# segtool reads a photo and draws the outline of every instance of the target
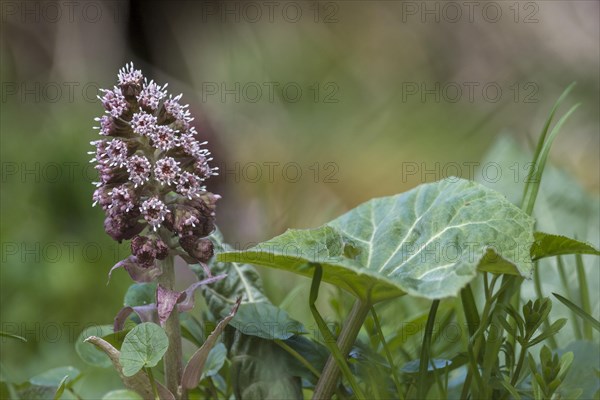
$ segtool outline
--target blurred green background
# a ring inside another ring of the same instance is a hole
[[[600,3],[592,1],[485,2],[471,10],[461,3],[384,1],[294,2],[106,1],[69,2],[7,1],[2,3],[0,66],[2,83],[1,118],[1,330],[27,337],[26,345],[1,338],[1,361],[12,380],[22,381],[49,368],[69,364],[86,370],[72,347],[77,336],[87,325],[111,323],[130,280],[121,272],[106,286],[107,272],[113,264],[128,255],[128,244],[117,245],[103,231],[103,212],[91,206],[93,169],[88,163],[89,142],[96,139],[93,118],[103,113],[96,89],[115,85],[117,70],[130,60],[148,77],[169,85],[171,93],[182,92],[194,115],[197,128],[208,140],[222,175],[209,182],[209,190],[222,195],[216,218],[228,242],[241,247],[277,235],[289,227],[315,227],[372,197],[396,193],[452,174],[482,181],[494,181],[475,167],[501,161],[502,180],[519,193],[526,175],[526,163],[483,157],[502,134],[527,149],[534,142],[555,99],[571,81],[579,82],[568,102],[582,104],[554,145],[551,162],[574,180],[572,211],[588,222],[583,229],[568,218],[547,228],[555,233],[576,234],[598,246],[600,172],[599,27]],[[261,269],[269,296],[277,303],[294,288],[309,283],[300,278]],[[99,393],[119,384],[112,371],[96,371],[88,393]],[[307,321],[306,293],[300,291],[290,312],[295,317]],[[591,285],[600,285],[596,274],[590,278]],[[552,218],[552,207],[544,215]]]

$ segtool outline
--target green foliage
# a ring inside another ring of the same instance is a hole
[[[529,367],[533,376],[532,383],[534,399],[547,399],[552,398],[559,388],[571,366],[574,356],[572,352],[565,353],[559,358],[558,354],[553,354],[547,346],[543,346],[540,352],[540,364],[539,369],[531,355],[528,358]]]
[[[2,337],[14,339],[19,340],[23,342],[28,342],[26,341],[28,340],[21,336],[5,332],[1,331],[0,332],[0,337]]]
[[[241,298],[242,302],[233,322],[225,336],[225,343],[230,353],[232,385],[233,391],[237,398],[290,398],[302,398],[301,386],[297,370],[301,370],[306,374],[306,367],[295,365],[296,371],[292,372],[286,367],[293,358],[272,339],[282,339],[294,348],[298,342],[293,340],[295,332],[302,331],[301,325],[289,318],[286,312],[272,305],[263,292],[260,277],[252,265],[233,262],[218,262],[214,259],[210,266],[213,275],[226,273],[227,277],[209,286],[202,286],[200,289],[212,314],[218,318],[232,306],[232,299]],[[215,251],[223,251],[232,249],[223,240],[218,230],[211,237],[215,246]],[[204,270],[200,268],[193,268],[202,280],[206,278]]]
[[[262,283],[258,274],[252,265],[233,262],[213,262],[210,266],[211,273],[214,275],[227,274],[226,278],[219,281],[211,285],[202,286],[200,289],[207,303],[209,309],[217,318],[227,313],[229,308],[235,303],[235,299],[242,297],[242,303],[253,303],[270,302],[263,292]],[[231,249],[223,240],[221,233],[217,230],[211,237],[214,244],[216,252],[226,251]],[[205,271],[198,266],[191,266],[201,279],[206,279]]]
[[[73,367],[70,366],[66,367],[61,367],[52,369],[41,374],[35,376],[29,379],[29,381],[32,385],[54,387],[58,388],[66,377],[70,380],[74,380],[80,375],[80,371]]]
[[[403,194],[370,200],[317,229],[292,230],[243,252],[226,245],[218,231],[211,236],[217,255],[208,265],[191,265],[198,276],[227,274],[226,279],[201,287],[207,309],[180,315],[182,336],[197,347],[184,370],[181,388],[190,390],[188,398],[305,398],[312,395],[319,398],[357,399],[368,398],[488,398],[499,399],[592,398],[600,393],[597,332],[600,328],[595,309],[588,256],[600,254],[593,244],[571,238],[581,236],[580,226],[594,213],[579,211],[579,203],[572,202],[573,224],[562,211],[553,229],[548,229],[547,192],[562,200],[574,192],[571,181],[556,180],[555,170],[546,164],[552,142],[574,108],[570,110],[551,126],[562,97],[554,108],[543,129],[524,188],[520,209],[498,191],[470,181],[453,178],[420,186]],[[157,367],[169,345],[162,327],[149,323],[134,325],[135,317],[125,329],[114,334],[110,325],[88,328],[79,337],[74,348],[85,363],[97,368],[113,365],[127,389],[107,393],[103,399],[179,398],[161,385]],[[0,393],[3,399],[80,399],[76,384],[83,375],[70,366],[39,374],[23,384],[13,383],[1,370]],[[310,294],[302,293],[305,287],[294,288],[279,307],[267,298],[257,271],[251,264],[276,268],[313,278]],[[333,295],[329,303],[317,300],[332,293],[320,288],[321,279],[359,298],[339,330],[329,324],[328,313],[333,309],[337,317],[344,317],[350,295]],[[123,300],[126,307],[155,303],[156,283],[131,284]],[[297,306],[295,299],[307,294],[309,308],[318,329],[292,319],[286,310]],[[568,308],[557,311],[543,294],[555,260],[562,290],[553,296]],[[535,296],[523,289],[535,266]],[[573,328],[562,337],[567,321],[559,311],[572,312]],[[25,341],[16,334],[0,332],[1,339]],[[454,340],[448,339],[448,330],[457,326],[462,329]],[[533,232],[534,222],[537,228],[561,234]],[[538,360],[531,354],[540,347]],[[560,256],[575,255],[572,260]]]
[[[102,399],[103,400],[142,400],[142,397],[138,394],[132,391],[128,390],[116,390],[105,394]]]
[[[541,232],[534,232],[535,243],[531,246],[531,257],[533,261],[548,257],[572,254],[583,254],[600,255],[600,251],[596,249],[590,244],[586,243],[560,235],[554,235]]]
[[[150,304],[156,302],[156,283],[133,283],[128,289],[124,297],[124,306],[131,306],[131,307]]]
[[[305,267],[307,263],[318,263],[324,266],[323,280],[345,289],[360,298],[374,303],[408,293],[432,299],[454,296],[475,277],[479,263],[491,245],[501,258],[515,265],[521,275],[529,276],[532,266],[529,256],[529,247],[533,241],[533,220],[498,193],[473,182],[458,179],[425,184],[403,194],[372,200],[363,204],[320,228],[304,230],[290,230],[275,238],[244,251],[220,253],[217,257],[220,261],[244,262],[282,269],[307,276],[313,272]]]
[[[2,399],[29,400],[63,399],[65,400],[78,399],[72,390],[73,385],[81,376],[81,372],[77,369],[71,366],[66,367],[60,367],[52,369],[37,375],[29,379],[29,381],[18,385],[6,382],[0,382]]]
[[[556,351],[560,355],[571,352],[574,356],[574,361],[571,366],[570,370],[564,379],[561,385],[560,391],[564,394],[564,398],[577,398],[577,394],[582,399],[590,399],[595,398],[600,390],[600,375],[599,377],[600,367],[597,362],[600,358],[600,347],[597,341],[592,342],[583,340],[573,341]]]
[[[136,374],[143,368],[150,368],[156,366],[165,353],[169,344],[168,339],[162,328],[154,323],[143,323],[133,328],[126,336],[121,349],[120,361],[124,375],[130,377]]]
[[[192,389],[196,387],[201,379],[202,373],[210,355],[210,353],[217,343],[217,340],[233,317],[238,309],[240,300],[238,300],[228,315],[224,319],[219,322],[213,331],[199,349],[191,357],[184,370],[181,382],[181,386],[186,389]]]
[[[576,314],[582,318],[590,324],[595,330],[600,332],[600,322],[587,312],[577,305],[566,298],[558,294],[554,293],[552,294],[562,303],[572,310]]]
[[[205,363],[204,368],[202,375],[204,377],[211,377],[217,374],[222,367],[225,363],[227,356],[227,349],[223,343],[217,343],[210,351]]]
[[[62,396],[65,391],[66,385],[69,379],[69,377],[68,375],[63,378],[58,387],[54,396],[53,400],[59,400]]]
[[[300,323],[291,319],[285,311],[269,303],[263,302],[257,303],[246,303],[242,304],[230,324],[245,335],[256,336],[264,339],[271,340],[277,339],[284,340],[288,339],[296,334],[303,333],[304,329]]]
[[[106,354],[96,348],[93,344],[85,342],[85,339],[91,336],[98,336],[102,337],[113,333],[113,327],[110,325],[102,325],[100,326],[95,326],[87,328],[81,332],[75,344],[75,349],[80,358],[88,364],[93,366],[105,368],[111,366],[111,362]]]
[[[302,386],[297,373],[287,369],[290,357],[286,351],[281,348],[273,341],[251,336],[247,336],[242,339],[235,341],[231,351],[233,363],[230,370],[234,396],[238,399],[276,399],[280,398],[291,399],[302,399]]]

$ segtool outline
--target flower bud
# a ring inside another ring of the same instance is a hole
[[[164,259],[168,254],[168,246],[159,238],[152,238],[136,235],[131,242],[131,252],[136,258],[139,264],[143,267],[149,267],[153,266],[156,259]]]
[[[200,262],[205,263],[210,260],[214,253],[214,248],[213,243],[209,239],[203,238],[199,238],[191,235],[189,236],[180,237],[179,242],[182,248],[193,258]]]
[[[139,223],[138,221],[140,214],[138,210],[132,210],[127,213],[123,213],[116,210],[109,210],[104,223],[104,227],[107,234],[117,241],[128,240],[142,231],[145,227],[144,225]]]
[[[192,235],[203,237],[208,236],[214,229],[214,214],[211,212],[209,207],[201,200],[195,200],[197,201],[187,203],[193,203],[197,207],[192,207],[188,205],[177,205],[175,208],[175,214],[173,222],[173,230],[178,236],[182,237]]]

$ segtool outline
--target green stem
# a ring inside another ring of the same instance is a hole
[[[320,378],[320,373],[300,354],[295,350],[283,341],[279,339],[275,339],[274,342],[286,351],[291,355],[309,370],[316,378]]]
[[[371,306],[368,302],[364,302],[360,300],[356,300],[352,309],[341,331],[337,341],[337,345],[343,357],[347,357],[369,312]],[[340,376],[340,370],[334,357],[330,356],[328,359],[317,384],[313,395],[313,399],[330,399],[334,393],[338,385]]]
[[[534,264],[534,286],[537,298],[541,299],[544,297],[543,292],[540,273],[539,268],[539,263],[537,260]],[[552,349],[556,349],[558,346],[556,340],[554,336],[550,336],[547,340],[548,340],[549,344]],[[544,320],[544,330],[547,330],[550,326],[549,315]]]
[[[182,345],[181,332],[178,312],[175,308],[165,323],[164,328],[169,341],[169,345],[163,360],[164,365],[165,381],[167,388],[174,394],[175,398],[183,400],[187,399],[187,395],[184,389],[180,389],[180,385],[183,367],[182,362]],[[166,259],[162,261],[162,268],[163,272],[158,279],[158,283],[162,286],[170,290],[174,289],[175,276],[173,255],[169,255]]]
[[[498,362],[500,350],[504,333],[504,327],[498,320],[502,318],[506,318],[506,313],[503,308],[509,305],[512,298],[519,291],[523,278],[515,276],[505,275],[503,277],[502,287],[507,287],[500,294],[498,298],[497,305],[491,315],[491,330],[494,334],[490,334],[484,348],[483,371],[483,382],[490,382],[493,373],[498,370]],[[482,397],[491,397],[492,387],[486,385],[485,392]]]
[[[466,321],[467,321],[467,328],[470,336],[472,337],[475,333],[479,327],[481,322],[479,316],[477,308],[472,290],[471,285],[467,285],[464,289],[461,290],[460,294]],[[484,279],[486,279],[487,284],[487,275],[488,274],[484,273]]]
[[[564,292],[567,298],[571,299],[572,297],[570,289],[569,281],[567,277],[564,265],[561,256],[557,256],[557,261],[558,269],[563,287]],[[574,333],[576,339],[582,339],[583,337],[579,323],[579,321],[574,312],[570,309],[571,314],[572,316],[571,320],[573,324]]]
[[[583,261],[581,254],[576,254],[576,264],[578,281],[580,294],[581,304],[582,309],[588,314],[591,315],[592,313],[589,293],[589,289],[586,277]],[[583,330],[584,338],[589,341],[593,340],[593,336],[592,327],[588,320],[584,319],[583,322]]]
[[[511,381],[511,386],[516,386],[517,383],[523,366],[525,361],[525,359],[527,352],[527,347],[525,346],[521,346],[520,354],[519,357],[515,371]]]
[[[431,341],[436,314],[440,301],[438,300],[434,300],[431,306],[426,325],[423,340],[421,351],[420,359],[419,372],[418,385],[417,398],[422,399],[426,399],[427,390],[426,386],[427,382],[427,374],[431,352]]]
[[[153,375],[152,370],[151,368],[145,368],[147,374],[149,378],[151,384],[152,390],[155,400],[160,400],[160,399],[157,388],[156,382]]]
[[[484,333],[488,326],[492,305],[505,288],[503,285],[494,295],[494,289],[497,281],[500,275],[494,275],[490,283],[488,277],[484,273],[485,301],[480,322],[477,329],[470,339],[468,353],[471,367],[468,371],[462,390],[461,398],[467,398],[468,393],[471,388],[471,383],[474,375],[479,392],[483,392],[484,386],[479,370],[480,353],[480,349],[486,345],[485,337]]]
[[[400,380],[397,374],[397,368],[391,353],[384,335],[382,329],[380,322],[374,307],[371,307],[371,314],[373,318],[374,324],[379,336],[385,352],[387,358],[391,368],[391,371],[394,383],[395,384],[398,396],[402,395]]]

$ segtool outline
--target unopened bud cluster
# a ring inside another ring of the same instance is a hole
[[[130,63],[118,73],[118,85],[112,89],[103,90],[100,99],[106,111],[105,115],[96,119],[101,139],[91,142],[95,149],[91,162],[95,162],[99,177],[93,197],[94,205],[99,204],[107,214],[104,224],[105,232],[118,241],[133,239],[131,243],[132,252],[141,266],[153,265],[155,259],[164,259],[171,249],[183,249],[192,260],[205,261],[212,255],[212,243],[204,238],[213,231],[215,202],[220,197],[206,191],[204,183],[209,177],[216,174],[216,168],[209,167],[210,153],[205,147],[206,143],[200,141],[187,105],[180,104],[181,94],[174,97],[167,94],[166,85],[161,87],[153,81],[149,81]],[[179,245],[172,239],[178,239]]]

